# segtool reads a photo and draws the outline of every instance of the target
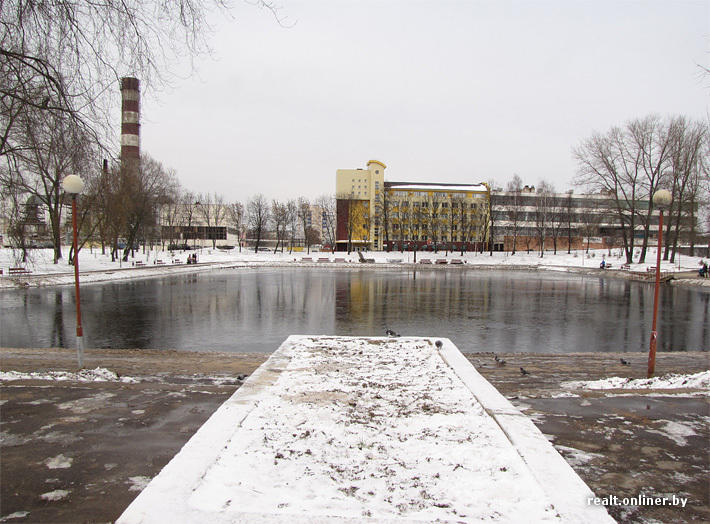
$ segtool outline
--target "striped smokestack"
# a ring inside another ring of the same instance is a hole
[[[121,146],[121,161],[122,165],[126,165],[129,160],[138,160],[140,156],[140,141],[139,136],[140,120],[139,97],[139,79],[130,77],[123,77],[121,81],[122,105]]]

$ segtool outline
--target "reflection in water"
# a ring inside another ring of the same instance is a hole
[[[50,345],[54,347],[65,347],[64,330],[64,322],[63,313],[64,311],[62,297],[62,289],[60,288],[54,291],[55,299],[54,321],[52,334],[50,340]]]
[[[83,286],[82,293],[82,314],[87,346],[125,348],[171,348],[208,351],[272,352],[289,334],[384,335],[386,328],[407,335],[450,337],[463,351],[575,352],[580,351],[647,351],[652,317],[653,286],[622,280],[517,271],[415,271],[329,270],[298,268],[219,271],[203,274]],[[74,346],[74,294],[59,288],[3,291],[1,295],[0,345],[12,347]],[[659,316],[659,351],[705,350],[710,349],[709,293],[664,285],[661,295],[661,310]]]

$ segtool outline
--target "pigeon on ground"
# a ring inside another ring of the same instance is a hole
[[[520,371],[522,375],[527,375],[530,373],[522,367],[520,367]]]
[[[397,334],[393,331],[389,329],[387,329],[386,332],[387,336],[397,336]]]
[[[620,361],[622,365],[629,365],[630,363],[624,359],[622,358],[620,358]]]
[[[435,343],[435,347],[436,345],[437,349],[441,349],[441,348],[443,345],[441,341],[439,340],[438,339]]]
[[[505,366],[506,362],[505,360],[496,358],[496,365],[499,367]]]

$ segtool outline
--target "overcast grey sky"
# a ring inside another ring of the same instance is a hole
[[[560,192],[570,187],[576,168],[570,149],[592,133],[653,113],[708,119],[710,77],[703,77],[697,64],[708,66],[710,34],[710,1],[400,1],[282,0],[280,14],[291,27],[280,27],[269,12],[238,0],[230,18],[214,16],[215,33],[210,40],[214,53],[196,62],[197,74],[142,102],[143,120],[141,136],[143,150],[176,170],[183,187],[193,191],[217,191],[231,200],[245,201],[256,193],[283,199],[335,192],[335,169],[364,167],[373,158],[387,164],[386,180],[474,183],[493,179],[502,186],[516,173],[530,185],[546,179]]]

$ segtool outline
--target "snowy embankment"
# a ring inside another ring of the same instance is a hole
[[[35,372],[0,371],[0,382],[5,381],[30,380],[40,380],[62,382],[62,381],[81,382],[112,382],[135,383],[139,381],[131,377],[119,377],[116,373],[105,368],[98,367],[94,369],[83,369],[77,372],[59,371]]]
[[[28,372],[12,371],[0,371],[0,383],[4,382],[34,380],[57,382],[115,382],[133,384],[144,382],[155,383],[165,382],[166,378],[164,375],[122,376],[106,368],[98,367],[94,369],[82,369],[77,372],[63,371]],[[247,376],[242,374],[237,375],[219,374],[206,375],[197,373],[193,373],[189,375],[175,375],[172,379],[177,379],[187,384],[192,383],[219,385],[240,385]]]
[[[688,375],[670,374],[663,376],[644,379],[635,379],[620,377],[612,377],[604,379],[592,381],[572,381],[561,383],[562,388],[571,389],[608,390],[624,389],[633,390],[675,390],[698,389],[703,390],[706,395],[710,395],[710,370]]]
[[[431,521],[448,522],[494,520],[501,522],[611,522],[603,508],[585,504],[591,492],[533,424],[483,379],[450,341],[444,339],[438,348],[430,338],[375,338],[291,336],[208,421],[119,518],[119,524],[159,521],[184,522],[411,522]]]
[[[140,251],[128,262],[112,261],[108,255],[102,255],[99,251],[85,248],[80,253],[80,270],[82,283],[143,278],[171,274],[197,272],[215,268],[298,265],[321,267],[361,267],[357,253],[300,252],[282,253],[212,249],[207,248],[184,252],[170,252],[155,250],[144,253]],[[437,260],[455,261],[460,264],[452,267],[508,267],[533,268],[560,271],[598,270],[602,259],[611,266],[608,274],[621,273],[620,267],[625,261],[618,250],[613,250],[611,257],[606,250],[596,250],[587,254],[583,251],[557,254],[547,253],[541,258],[538,253],[519,252],[514,255],[502,252],[488,253],[455,253],[421,251],[416,253],[417,267],[425,268],[448,267],[436,264]],[[73,284],[73,269],[64,259],[53,265],[52,249],[32,250],[29,261],[24,263],[18,262],[12,249],[0,247],[0,269],[4,269],[4,274],[0,279],[0,287],[62,285]],[[364,254],[367,259],[374,259],[376,266],[397,267],[406,267],[414,264],[415,253],[394,251],[390,252],[372,252]],[[662,262],[662,272],[681,272],[697,271],[701,258],[681,256],[676,263]],[[645,264],[631,264],[630,271],[645,274],[647,267],[655,265],[655,249],[650,249]],[[23,267],[32,273],[28,275],[9,276],[9,267]],[[185,264],[188,255],[196,252],[198,259],[198,265]],[[422,265],[421,260],[430,260],[430,265]],[[710,279],[706,279],[701,283],[710,285]]]

